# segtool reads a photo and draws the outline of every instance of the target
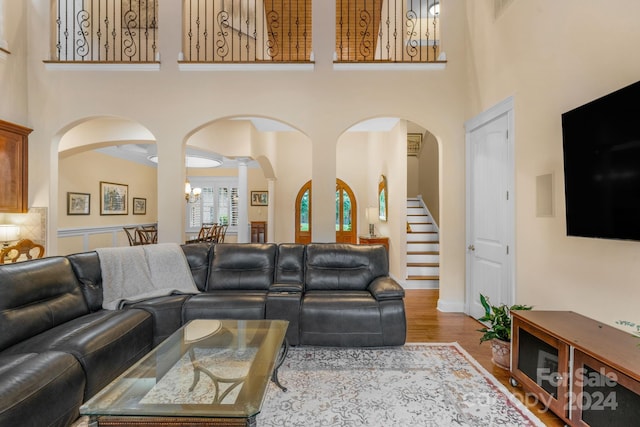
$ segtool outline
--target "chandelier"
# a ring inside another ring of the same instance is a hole
[[[188,168],[214,168],[219,166],[222,164],[222,160],[215,158],[210,158],[189,154],[187,154],[185,158],[185,165],[188,173]],[[198,187],[192,187],[188,177],[185,183],[185,199],[187,203],[196,203],[199,199],[202,192],[202,189]],[[147,157],[148,160],[154,163],[158,163],[158,155],[152,155]]]
[[[185,183],[185,198],[188,204],[189,203],[194,203],[198,201],[200,197],[202,190],[202,189],[198,187],[192,188],[192,187],[188,179],[187,179]]]

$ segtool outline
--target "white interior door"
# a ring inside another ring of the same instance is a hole
[[[505,303],[511,305],[514,299],[513,258],[513,177],[512,140],[510,139],[512,118],[511,100],[506,101],[467,123],[467,244],[466,310],[469,315],[477,318],[483,315],[484,311],[479,301],[480,294],[488,296],[493,304]]]

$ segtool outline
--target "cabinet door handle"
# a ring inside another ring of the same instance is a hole
[[[475,251],[475,248],[473,244],[472,244],[468,246],[468,250],[471,251]]]

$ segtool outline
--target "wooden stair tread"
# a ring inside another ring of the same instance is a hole
[[[409,251],[408,250],[407,255],[439,255],[439,251]]]
[[[438,234],[438,232],[434,231],[415,231],[411,230],[413,231],[408,231],[408,233],[413,234]]]
[[[407,263],[407,267],[439,267],[439,263]]]
[[[407,280],[439,280],[439,276],[409,276],[408,275]]]
[[[432,241],[407,241],[407,244],[439,244],[439,240],[434,240]]]

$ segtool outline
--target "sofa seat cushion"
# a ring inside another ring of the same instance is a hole
[[[380,308],[378,303],[368,291],[307,291],[303,297],[301,310],[300,325],[301,334],[300,343],[304,345],[343,346],[377,346],[383,344]]]
[[[69,426],[79,415],[79,408],[83,400],[83,392],[85,385],[85,377],[82,368],[76,359],[70,354],[59,352],[47,352],[39,354],[33,353],[9,355],[0,355],[0,426]]]
[[[28,352],[44,352],[48,350],[62,351],[73,355],[79,361],[87,376],[85,395],[85,399],[90,398],[136,361],[151,350],[153,339],[153,325],[151,315],[145,311],[137,309],[115,311],[102,310],[70,321],[5,350],[13,354]]]
[[[183,318],[185,322],[194,319],[264,319],[265,315],[267,295],[267,291],[242,291],[218,290],[214,292],[198,294],[191,297],[184,304]]]
[[[182,326],[182,311],[184,302],[191,296],[189,295],[177,294],[179,295],[162,296],[138,302],[125,303],[124,308],[137,308],[149,312],[152,316],[154,328],[154,335],[153,348],[167,338]]]

